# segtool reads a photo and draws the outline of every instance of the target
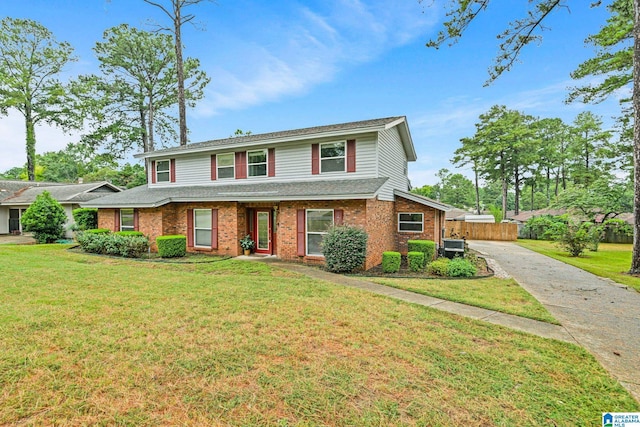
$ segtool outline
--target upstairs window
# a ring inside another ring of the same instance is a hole
[[[221,154],[217,155],[217,175],[218,179],[235,178],[235,157],[234,153],[228,153],[226,154]]]
[[[258,150],[256,151],[251,151],[247,152],[247,156],[248,176],[250,177],[263,176],[267,176],[267,150]]]
[[[409,232],[422,233],[424,229],[423,213],[398,213],[398,231],[403,232]]]
[[[156,168],[155,172],[156,176],[156,182],[170,182],[170,161],[168,160],[155,161]]]
[[[120,209],[120,231],[135,231],[135,226],[134,209]]]
[[[320,144],[320,161],[321,173],[334,172],[345,172],[345,142],[337,142],[333,143],[328,143]]]

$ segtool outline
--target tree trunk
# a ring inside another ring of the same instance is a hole
[[[533,182],[532,181],[531,188],[531,211],[534,211],[535,192],[535,187]]]
[[[634,118],[634,235],[631,267],[629,272],[632,274],[640,274],[640,0],[634,0],[634,24],[633,33],[634,37],[633,66],[633,96]]]
[[[507,213],[507,197],[508,187],[506,177],[502,177],[502,219],[506,221]]]
[[[36,140],[34,123],[31,108],[27,107],[25,110],[26,140],[27,169],[28,181],[35,181],[35,146]]]
[[[147,120],[148,146],[148,151],[154,151],[155,149],[154,136],[154,132],[153,128],[154,124],[154,110],[153,99],[151,95],[149,95],[148,114]]]
[[[475,183],[475,187],[476,207],[476,211],[479,216],[481,214],[480,207],[479,184],[479,180],[477,167],[474,164]]]
[[[520,181],[519,172],[516,168],[516,171],[514,177],[515,200],[514,212],[514,216],[519,214],[520,190]]]
[[[181,7],[178,2],[174,0],[174,13],[175,45],[177,72],[178,94],[179,123],[180,145],[183,146],[187,144],[186,106],[185,105],[184,74],[181,35]]]
[[[550,169],[551,168],[547,167],[546,172],[546,189],[547,207],[550,203],[550,178],[551,174]]]

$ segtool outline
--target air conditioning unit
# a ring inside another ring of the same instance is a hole
[[[465,248],[465,240],[461,239],[443,239],[443,249],[444,255],[448,258],[453,258],[457,255],[458,256],[463,256]]]

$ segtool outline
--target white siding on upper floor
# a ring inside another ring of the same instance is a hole
[[[176,183],[164,182],[152,184],[151,174],[148,181],[153,187],[178,186],[209,185],[252,182],[306,180],[320,180],[354,178],[353,179],[371,178],[379,176],[378,171],[376,148],[376,135],[372,133],[355,137],[346,137],[342,139],[329,139],[280,144],[273,146],[261,146],[246,148],[237,147],[234,151],[250,151],[268,148],[275,148],[276,168],[275,177],[248,177],[244,179],[237,179],[211,180],[211,154],[235,152],[229,148],[221,149],[214,152],[175,156]],[[349,139],[356,139],[356,172],[351,173],[343,172],[336,172],[313,175],[311,168],[311,147],[313,143],[345,141]],[[168,160],[168,157],[159,158],[153,160]]]
[[[404,191],[408,191],[409,183],[407,172],[408,167],[406,154],[401,141],[397,126],[379,133],[378,154],[378,168],[380,177],[388,177],[389,179],[380,190],[379,195],[379,200],[394,201],[393,189],[398,189]]]

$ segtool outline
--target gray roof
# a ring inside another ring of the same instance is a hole
[[[399,124],[403,124],[400,129],[408,159],[414,161],[416,157],[405,116],[390,117],[360,121],[290,130],[275,132],[234,137],[188,144],[183,146],[174,147],[136,155],[137,158],[143,158],[179,154],[185,152],[195,152],[246,145],[283,142],[291,140],[315,138],[325,136],[334,136],[352,133],[362,133],[379,131],[388,127],[392,127]]]
[[[14,195],[18,192],[25,189],[36,186],[51,186],[58,185],[60,184],[45,182],[22,181],[10,180],[0,180],[0,202]]]
[[[59,184],[36,186],[29,188],[17,193],[13,196],[2,200],[3,205],[29,205],[34,202],[37,196],[47,190],[55,200],[61,203],[79,203],[105,196],[105,194],[109,194],[122,191],[119,188],[107,182],[96,182],[98,183],[74,184]]]
[[[453,208],[450,206],[434,200],[420,195],[399,190],[395,189],[394,191],[394,195],[431,207],[438,210],[447,212]]]
[[[176,186],[150,188],[145,185],[90,201],[81,205],[85,207],[108,208],[131,208],[156,207],[175,202],[224,201],[241,201],[246,202],[296,200],[325,200],[348,199],[362,199],[374,197],[388,178],[372,178],[364,179],[282,182],[273,182],[238,184],[199,186]]]

